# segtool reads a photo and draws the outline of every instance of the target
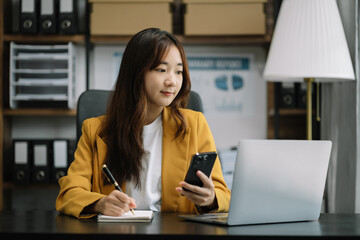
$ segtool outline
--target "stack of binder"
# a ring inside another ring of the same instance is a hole
[[[13,181],[17,183],[57,183],[60,178],[65,175],[73,153],[73,141],[67,140],[14,140],[13,145],[14,149]]]
[[[306,106],[306,83],[297,83],[289,82],[287,83],[279,83],[278,86],[279,91],[278,89],[280,95],[278,104],[280,108],[305,108]]]
[[[18,30],[22,33],[37,34],[35,33],[48,34],[74,34],[78,33],[78,1],[74,0],[12,0],[13,15],[19,17],[13,17],[13,33]]]

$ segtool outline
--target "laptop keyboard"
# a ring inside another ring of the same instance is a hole
[[[228,218],[228,213],[213,213],[215,214],[211,214],[197,215],[200,217],[204,219],[219,220],[223,220]]]

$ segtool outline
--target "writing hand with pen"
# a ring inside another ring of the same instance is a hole
[[[104,197],[97,201],[94,205],[94,210],[95,212],[99,212],[105,215],[114,216],[119,216],[124,214],[128,212],[134,208],[136,208],[136,204],[135,199],[134,199],[130,197],[126,194],[117,190],[114,190],[108,195]]]
[[[131,209],[136,208],[136,204],[135,199],[131,198],[127,194],[123,193],[120,187],[111,173],[105,164],[101,167],[106,176],[109,181],[114,185],[115,189],[108,195],[100,199],[92,205],[92,211],[100,213],[111,216],[120,216],[130,211],[135,215],[134,211]]]

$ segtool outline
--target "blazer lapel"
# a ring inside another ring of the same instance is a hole
[[[114,186],[111,184],[110,183],[105,185],[102,183],[102,177],[101,177],[103,173],[102,170],[102,165],[104,164],[107,151],[107,146],[106,144],[101,137],[97,135],[96,138],[96,155],[98,156],[94,156],[97,158],[96,165],[97,169],[98,167],[98,174],[100,182],[100,186],[101,192],[107,195],[111,193],[114,189]],[[120,186],[123,192],[127,191],[126,190],[126,183],[125,183]]]
[[[161,211],[176,211],[178,207],[179,195],[175,188],[175,187],[179,186],[179,183],[184,180],[187,168],[188,159],[187,158],[189,154],[189,129],[187,129],[185,137],[183,140],[178,139],[174,139],[175,134],[177,127],[176,123],[172,117],[168,108],[165,108],[163,112],[163,137],[162,164],[162,206]]]
[[[102,172],[102,166],[104,163],[107,151],[107,146],[100,136],[97,135],[96,137],[95,156],[94,167],[93,186],[95,182],[96,183],[99,183],[99,188],[100,192],[107,195],[111,193],[114,189],[113,185],[112,184],[108,184],[104,185],[103,181]],[[95,187],[94,185],[93,188]]]
[[[101,167],[104,162],[106,156],[107,150],[107,146],[100,136],[97,135],[96,138],[96,149],[98,161],[99,167]]]

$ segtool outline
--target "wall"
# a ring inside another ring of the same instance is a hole
[[[237,145],[240,139],[247,138],[258,139],[262,139],[266,138],[267,121],[266,100],[266,84],[262,77],[265,60],[265,49],[262,47],[218,46],[199,46],[185,45],[184,47],[188,58],[199,56],[206,58],[231,59],[229,60],[245,57],[250,59],[249,69],[238,69],[234,68],[218,69],[210,68],[201,70],[197,70],[190,68],[190,75],[192,83],[192,89],[200,94],[204,103],[204,114],[211,129],[218,149],[228,149]],[[90,85],[90,89],[113,89],[116,79],[122,54],[125,47],[124,45],[104,45],[98,44],[94,48],[91,64]],[[215,77],[226,77],[226,81],[231,85],[229,80],[234,75],[242,77],[244,81],[244,87],[238,91],[219,91],[214,87]],[[228,109],[225,105],[224,109],[216,109],[212,107],[218,104],[222,104],[222,101],[226,101],[227,107],[235,102],[242,104],[243,109]],[[201,81],[200,85],[197,81]]]
[[[355,211],[356,164],[357,156],[357,138],[356,134],[358,127],[358,121],[356,100],[359,93],[357,90],[359,75],[357,75],[357,80],[353,82],[333,83],[322,84],[321,139],[330,139],[333,143],[326,190],[329,207],[329,212],[351,213]],[[358,34],[357,22],[358,14],[358,1],[337,1],[343,24],[351,56],[354,66],[359,64],[356,52],[358,41],[357,33]]]

